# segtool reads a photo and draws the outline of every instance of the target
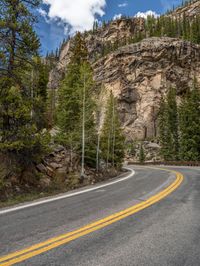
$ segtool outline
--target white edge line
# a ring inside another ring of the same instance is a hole
[[[89,192],[97,190],[97,189],[113,185],[114,184],[125,181],[125,180],[130,179],[134,174],[135,176],[135,172],[133,169],[126,167],[123,168],[132,172],[127,176],[111,182],[109,183],[97,186],[91,188],[76,192],[59,196],[43,200],[26,204],[21,206],[15,207],[14,207],[0,211],[0,215],[9,213],[20,210],[40,205],[47,203],[48,203],[71,197]]]

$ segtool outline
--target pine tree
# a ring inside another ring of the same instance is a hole
[[[81,96],[82,108],[81,112],[82,124],[82,129],[81,127],[82,135],[81,151],[82,159],[82,174],[84,174],[84,170],[86,164],[87,165],[94,168],[96,165],[96,151],[97,135],[95,123],[94,118],[95,107],[96,107],[95,103],[93,99],[93,87],[94,89],[93,73],[92,69],[89,63],[87,62],[86,62],[82,64],[80,72],[81,76],[80,75],[81,81]]]
[[[190,161],[188,160],[195,161],[200,160],[200,133],[199,135],[200,129],[200,93],[196,81],[194,81],[194,84],[192,90],[189,90],[182,101],[182,102],[179,108],[180,126],[180,156],[182,160],[183,160]]]
[[[35,67],[32,71],[33,75],[35,75],[32,86],[33,86],[33,97],[32,101],[34,116],[34,120],[36,124],[38,129],[42,129],[47,127],[47,87],[49,75],[49,69],[48,65],[44,64],[44,62],[42,62],[41,58],[37,57],[35,60]]]
[[[179,143],[178,124],[178,112],[176,98],[176,91],[174,88],[170,88],[168,93],[167,96],[167,126],[169,130],[170,136],[171,134],[172,143],[172,147],[168,147],[171,151],[171,157],[172,157],[176,160],[178,160],[179,150]]]
[[[116,100],[113,95],[112,92],[108,101],[106,113],[103,128],[101,134],[101,145],[102,157],[106,162],[107,168],[111,165],[114,167],[120,167],[123,161],[124,155],[124,141],[125,141],[120,124],[118,113],[116,106]]]
[[[6,130],[4,126],[4,135],[2,136],[6,138],[1,140],[0,146],[0,150],[7,153],[11,152],[18,156],[18,158],[22,164],[22,167],[24,163],[28,163],[37,158],[40,154],[44,152],[49,141],[48,137],[39,133],[36,124],[32,123],[31,112],[31,102],[25,101],[21,93],[21,90],[19,86],[12,86],[8,91],[6,99],[3,99],[3,101],[7,100],[6,101],[9,106],[9,121],[14,121],[12,124],[11,122],[8,130]],[[2,104],[2,98],[0,98],[0,112],[3,116],[5,111]],[[2,123],[4,122],[0,118],[0,127],[3,127]]]
[[[35,21],[35,17],[32,15],[31,8],[36,8],[40,2],[37,0],[16,0],[12,1],[6,0],[2,0],[0,6],[1,28],[0,36],[1,50],[1,54],[4,60],[1,67],[1,71],[3,75],[9,77],[11,84],[13,85],[13,81],[20,85],[21,85],[21,79],[20,75],[27,69],[27,63],[32,63],[32,57],[37,55],[40,44],[37,36],[33,29],[33,25]]]
[[[66,75],[63,81],[59,92],[57,112],[57,123],[61,131],[60,135],[58,137],[58,141],[68,147],[73,152],[78,152],[83,155],[84,152],[84,160],[86,164],[95,164],[95,156],[96,148],[94,140],[95,129],[94,120],[94,102],[92,99],[92,90],[94,86],[92,69],[87,59],[88,54],[85,42],[80,33],[78,33],[75,37],[71,60],[68,66]]]
[[[163,97],[161,100],[159,112],[158,126],[159,128],[159,138],[161,146],[161,155],[166,161],[171,159],[171,155],[172,140],[170,132],[168,126],[168,115],[167,104]]]
[[[142,165],[145,161],[145,155],[143,146],[142,143],[140,147],[139,160]]]
[[[175,89],[171,88],[170,88],[165,101],[163,98],[161,99],[159,115],[159,132],[161,147],[161,154],[165,160],[178,160],[179,158],[179,142],[178,121],[178,113],[176,99],[176,93]]]
[[[0,45],[1,43],[0,55],[3,59],[0,66],[1,70],[0,91],[0,126],[1,150],[5,152],[12,152],[20,156],[21,154],[24,159],[30,158],[32,153],[37,150],[39,154],[39,142],[40,142],[42,150],[43,143],[39,141],[41,135],[35,119],[32,115],[34,106],[33,91],[33,85],[36,82],[32,74],[36,64],[33,58],[38,55],[38,49],[40,45],[39,40],[33,29],[35,18],[33,15],[33,9],[37,7],[40,1],[35,0],[18,0],[12,1],[6,0],[2,0],[0,4],[0,24],[1,28],[0,35]],[[25,154],[31,154],[26,158]]]
[[[68,132],[72,132],[76,133],[79,126],[80,128],[80,124],[81,116],[80,118],[81,110],[81,83],[80,79],[81,73],[81,64],[86,61],[87,57],[87,52],[86,47],[80,33],[78,33],[75,38],[74,43],[74,47],[72,53],[73,55],[70,62],[68,66],[67,73],[62,83],[61,87],[59,91],[59,102],[57,110],[57,118],[58,124],[62,131],[67,133]]]
[[[104,28],[106,28],[106,23],[107,22],[103,21],[102,26]]]

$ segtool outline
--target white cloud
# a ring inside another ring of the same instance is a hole
[[[145,12],[138,12],[136,15],[135,13],[135,17],[139,17],[146,18],[149,16],[154,16],[156,18],[160,16],[160,15],[155,12],[156,11],[149,10]]]
[[[60,19],[65,23],[66,23],[70,26],[71,30],[70,34],[72,34],[77,31],[80,31],[89,30],[92,28],[94,20],[96,15],[103,16],[104,14],[104,9],[106,5],[106,0],[43,0],[43,3],[49,5],[48,17],[51,19]]]
[[[50,20],[49,20],[47,12],[43,9],[41,8],[38,9],[39,14],[43,17],[46,22],[46,23],[50,23]]]
[[[41,16],[45,17],[47,14],[47,12],[41,8],[39,8],[38,11]]]
[[[125,7],[129,4],[127,2],[123,2],[125,3],[118,4],[118,7],[123,8],[121,7]]]
[[[116,14],[115,16],[114,14],[113,20],[116,20],[121,18],[122,16],[122,14]]]

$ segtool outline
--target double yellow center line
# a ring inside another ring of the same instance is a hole
[[[175,171],[157,168],[157,169],[175,173],[176,175],[176,180],[169,186],[160,192],[146,200],[142,202],[124,210],[87,225],[77,230],[52,238],[48,240],[32,246],[23,250],[9,254],[0,258],[0,266],[6,266],[15,264],[26,260],[43,253],[58,247],[71,241],[81,237],[95,231],[105,227],[127,217],[136,213],[154,204],[164,198],[171,193],[180,186],[183,180],[183,175],[180,173]]]

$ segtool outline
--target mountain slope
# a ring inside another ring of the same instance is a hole
[[[183,16],[185,13],[185,16],[192,18],[195,17],[195,16],[200,14],[200,2],[199,0],[196,0],[192,1],[189,5],[189,3],[182,7],[177,8],[176,10],[171,13],[171,15],[176,17]]]
[[[153,138],[157,136],[157,119],[160,100],[162,95],[165,95],[170,87],[176,87],[178,97],[181,96],[192,83],[195,76],[200,84],[200,46],[184,40],[166,37],[157,37],[147,38],[134,44],[129,44],[131,39],[141,34],[148,36],[148,32],[145,31],[145,20],[141,18],[131,18],[133,19],[122,18],[100,28],[93,32],[85,32],[85,38],[89,53],[89,58],[93,66],[95,76],[95,80],[101,89],[100,95],[102,108],[101,113],[101,124],[103,121],[106,102],[110,91],[118,98],[118,108],[121,120],[127,139],[137,139],[142,140],[148,138]],[[67,71],[67,66],[70,60],[71,52],[71,47],[73,47],[73,38],[63,46],[59,61],[55,68],[51,71],[49,82],[49,90],[58,91],[60,81]],[[178,9],[173,12],[173,16],[180,16],[178,14],[199,15],[200,1],[195,1],[188,5]],[[121,41],[120,45],[114,47],[119,40]]]

